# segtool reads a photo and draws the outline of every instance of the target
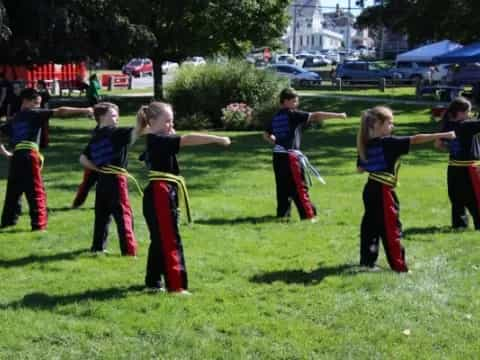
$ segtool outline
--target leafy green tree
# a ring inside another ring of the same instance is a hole
[[[480,17],[474,16],[480,12],[480,1],[474,0],[385,0],[383,6],[377,6],[366,8],[357,19],[357,26],[362,27],[370,27],[377,28],[384,26],[396,32],[408,34],[409,40],[412,44],[423,42],[429,40],[438,40],[449,39],[463,43],[467,43],[478,40],[478,29],[480,25]]]
[[[8,39],[0,42],[0,62],[29,63],[47,61],[65,61],[84,58],[105,59],[117,62],[124,61],[131,57],[145,56],[154,59],[155,74],[161,74],[161,63],[165,60],[181,60],[190,55],[208,56],[218,53],[237,55],[250,46],[267,45],[280,37],[286,26],[288,19],[286,10],[290,0],[135,0],[35,0],[4,0],[5,12],[12,35]],[[155,76],[155,95],[161,97],[162,91],[161,76]]]

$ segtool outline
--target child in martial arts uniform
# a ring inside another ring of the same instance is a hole
[[[277,112],[269,123],[264,134],[264,139],[273,145],[273,166],[275,175],[277,204],[277,217],[286,218],[290,216],[291,202],[292,198],[302,219],[313,219],[316,215],[316,209],[309,197],[304,164],[307,159],[300,151],[301,133],[309,124],[335,118],[346,119],[346,113],[315,112],[311,113],[297,110],[298,104],[298,95],[292,88],[285,88],[280,95],[280,103],[281,109]]]
[[[148,289],[163,290],[162,277],[169,292],[188,294],[188,283],[181,238],[178,227],[178,209],[179,197],[185,202],[189,218],[188,196],[183,178],[178,176],[180,172],[176,157],[182,146],[198,145],[215,143],[226,146],[230,144],[230,138],[204,134],[175,135],[172,107],[168,104],[159,102],[152,102],[149,106],[145,106],[140,109],[137,116],[139,122],[146,122],[149,126],[149,133],[146,140],[146,151],[143,157],[148,167],[150,182],[144,191],[143,206],[143,211],[150,233],[151,243],[149,248],[145,283]]]
[[[95,253],[106,252],[108,229],[112,215],[116,222],[122,255],[136,256],[137,250],[137,243],[133,230],[133,216],[128,194],[128,177],[131,177],[126,170],[127,162],[128,147],[133,144],[144,128],[140,123],[135,127],[118,127],[119,114],[117,105],[110,103],[100,103],[94,106],[94,115],[99,125],[93,136],[80,158],[81,163],[85,168],[98,172],[98,180],[96,190],[94,232],[91,251]]]
[[[381,237],[389,265],[394,271],[407,273],[408,269],[405,258],[405,251],[401,244],[402,231],[399,216],[399,203],[394,189],[397,183],[399,160],[400,156],[408,153],[411,145],[433,141],[437,139],[451,139],[455,138],[454,132],[448,132],[429,134],[419,134],[411,136],[392,136],[393,124],[393,112],[387,107],[378,106],[363,112],[357,138],[357,147],[359,156],[358,163],[358,170],[369,172],[369,177],[363,191],[363,199],[365,210],[361,225],[360,264],[370,269],[376,269],[375,265],[378,257],[379,240]]]
[[[436,147],[443,149],[448,149],[450,156],[447,173],[448,193],[451,204],[451,219],[453,228],[466,228],[468,225],[468,217],[466,211],[467,208],[473,219],[475,229],[480,231],[480,121],[476,120],[469,120],[469,113],[471,109],[471,105],[469,101],[462,97],[455,99],[451,102],[444,115],[442,121],[442,131],[447,131],[451,130],[455,131],[456,139],[445,141],[436,141]]]
[[[10,158],[10,166],[4,205],[1,222],[1,227],[16,225],[21,209],[21,196],[24,192],[29,203],[32,230],[44,230],[47,226],[47,216],[46,195],[41,174],[43,158],[39,151],[39,143],[41,136],[41,130],[51,117],[62,117],[72,115],[92,115],[92,108],[83,108],[61,107],[53,109],[40,109],[41,96],[35,89],[27,88],[21,92],[22,105],[20,111],[2,127],[1,132],[9,139],[10,145],[14,148],[13,155],[1,144],[3,154]]]

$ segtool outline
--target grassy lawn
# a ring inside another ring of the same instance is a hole
[[[386,88],[384,93],[378,89],[350,89],[346,88],[341,91],[337,90],[302,90],[302,94],[304,92],[309,95],[322,94],[334,95],[343,96],[373,97],[377,98],[407,100],[419,100],[434,101],[438,99],[431,95],[427,96],[423,96],[419,99],[416,98],[415,93],[415,87],[399,87],[395,88]]]
[[[346,112],[353,117],[344,122],[333,120],[320,129],[313,129],[305,134],[303,148],[313,164],[317,165],[327,182],[325,186],[316,183],[310,193],[319,211],[319,223],[300,222],[296,214],[289,223],[277,222],[272,216],[275,210],[275,194],[270,149],[261,139],[260,133],[230,132],[234,144],[228,149],[210,146],[185,149],[179,156],[180,167],[189,187],[195,224],[181,227],[192,297],[145,293],[142,288],[149,236],[141,211],[141,198],[132,185],[130,193],[140,251],[137,259],[120,257],[116,230],[112,223],[108,256],[94,257],[87,252],[92,238],[94,193],[80,210],[69,209],[82,173],[77,159],[94,124],[87,119],[51,120],[51,145],[45,152],[44,178],[48,194],[49,228],[46,233],[31,233],[26,212],[16,228],[0,231],[1,325],[0,358],[5,359],[238,359],[415,359],[476,359],[480,351],[478,336],[480,313],[480,242],[475,231],[453,232],[448,228],[450,209],[446,189],[446,154],[435,152],[431,146],[420,146],[404,158],[398,191],[402,209],[407,260],[413,273],[399,275],[389,270],[382,250],[379,261],[383,271],[376,273],[361,273],[357,266],[359,258],[359,225],[363,208],[360,197],[366,177],[355,173],[355,135],[360,111],[372,104],[308,97],[303,102],[303,108]],[[395,104],[397,135],[434,130],[436,125],[429,123],[429,109]],[[130,152],[130,171],[145,185],[146,179],[144,167],[136,160],[144,145],[140,140]],[[3,158],[0,162],[0,193],[3,201],[8,166]],[[133,124],[133,116],[124,116],[123,124]]]

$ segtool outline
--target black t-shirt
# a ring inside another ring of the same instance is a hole
[[[463,161],[470,160],[480,160],[480,121],[476,120],[467,120],[462,122],[452,121],[446,121],[443,126],[442,131],[455,131],[456,139],[445,141],[449,149],[450,159]]]
[[[3,134],[9,137],[11,146],[14,146],[22,141],[39,142],[42,127],[49,119],[53,115],[53,110],[41,109],[34,109],[22,110],[19,112],[1,128]]]
[[[299,150],[300,146],[302,130],[307,126],[310,113],[302,111],[286,109],[280,109],[273,117],[271,121],[266,128],[266,132],[275,136],[276,139],[274,151],[291,150],[289,149]]]
[[[387,172],[395,176],[395,165],[400,156],[408,153],[410,148],[410,137],[406,136],[388,136],[386,137],[372,139],[367,143],[366,154],[367,160],[365,161],[358,158],[358,166],[369,172]]]
[[[112,165],[124,168],[127,168],[128,164],[127,156],[128,154],[128,147],[131,143],[133,131],[133,127],[118,127],[108,126],[95,129],[93,133],[92,137],[84,151],[83,154],[98,167],[106,165]]]
[[[147,137],[146,151],[144,155],[144,159],[148,169],[156,171],[167,172],[175,175],[179,175],[179,169],[176,157],[180,149],[180,136],[176,135],[161,135],[149,134]]]

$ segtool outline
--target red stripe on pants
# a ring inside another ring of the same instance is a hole
[[[87,195],[86,190],[87,182],[93,171],[85,168],[84,171],[82,182],[78,188],[76,196],[74,200],[74,203],[82,203],[84,202]]]
[[[477,204],[477,208],[478,208],[480,212],[480,179],[479,168],[475,166],[469,166],[468,169],[472,185],[473,191],[474,192]]]
[[[173,225],[174,221],[171,211],[172,211],[170,202],[169,191],[169,186],[166,182],[156,181],[152,185],[153,196],[154,198],[155,214],[159,228],[159,237],[161,240],[161,246],[163,250],[165,261],[165,274],[168,290],[179,291],[183,289],[183,282],[182,273],[183,267],[177,245],[177,235]]]
[[[383,210],[384,214],[384,221],[386,241],[385,242],[385,249],[387,253],[387,258],[392,269],[399,272],[407,272],[407,267],[404,258],[403,250],[400,242],[401,238],[401,232],[399,226],[398,211],[396,207],[391,188],[386,185],[382,185]]]
[[[120,203],[122,210],[122,218],[124,226],[124,234],[126,243],[127,253],[128,255],[135,256],[137,252],[137,242],[134,235],[133,228],[132,218],[133,218],[132,210],[130,205],[128,193],[128,181],[125,176],[117,175],[119,187],[119,193]]]
[[[312,205],[309,195],[306,189],[306,185],[304,179],[302,175],[302,170],[299,163],[298,157],[294,153],[288,152],[290,168],[291,172],[294,183],[301,205],[304,209],[305,213],[305,219],[315,218],[315,212]]]
[[[39,155],[37,151],[31,150],[30,154],[32,158],[32,173],[33,191],[34,193],[32,201],[35,203],[35,209],[34,211],[38,212],[38,218],[37,229],[41,230],[46,229],[47,225],[47,214],[46,199],[46,195],[42,178],[41,173],[41,168],[42,162]]]

